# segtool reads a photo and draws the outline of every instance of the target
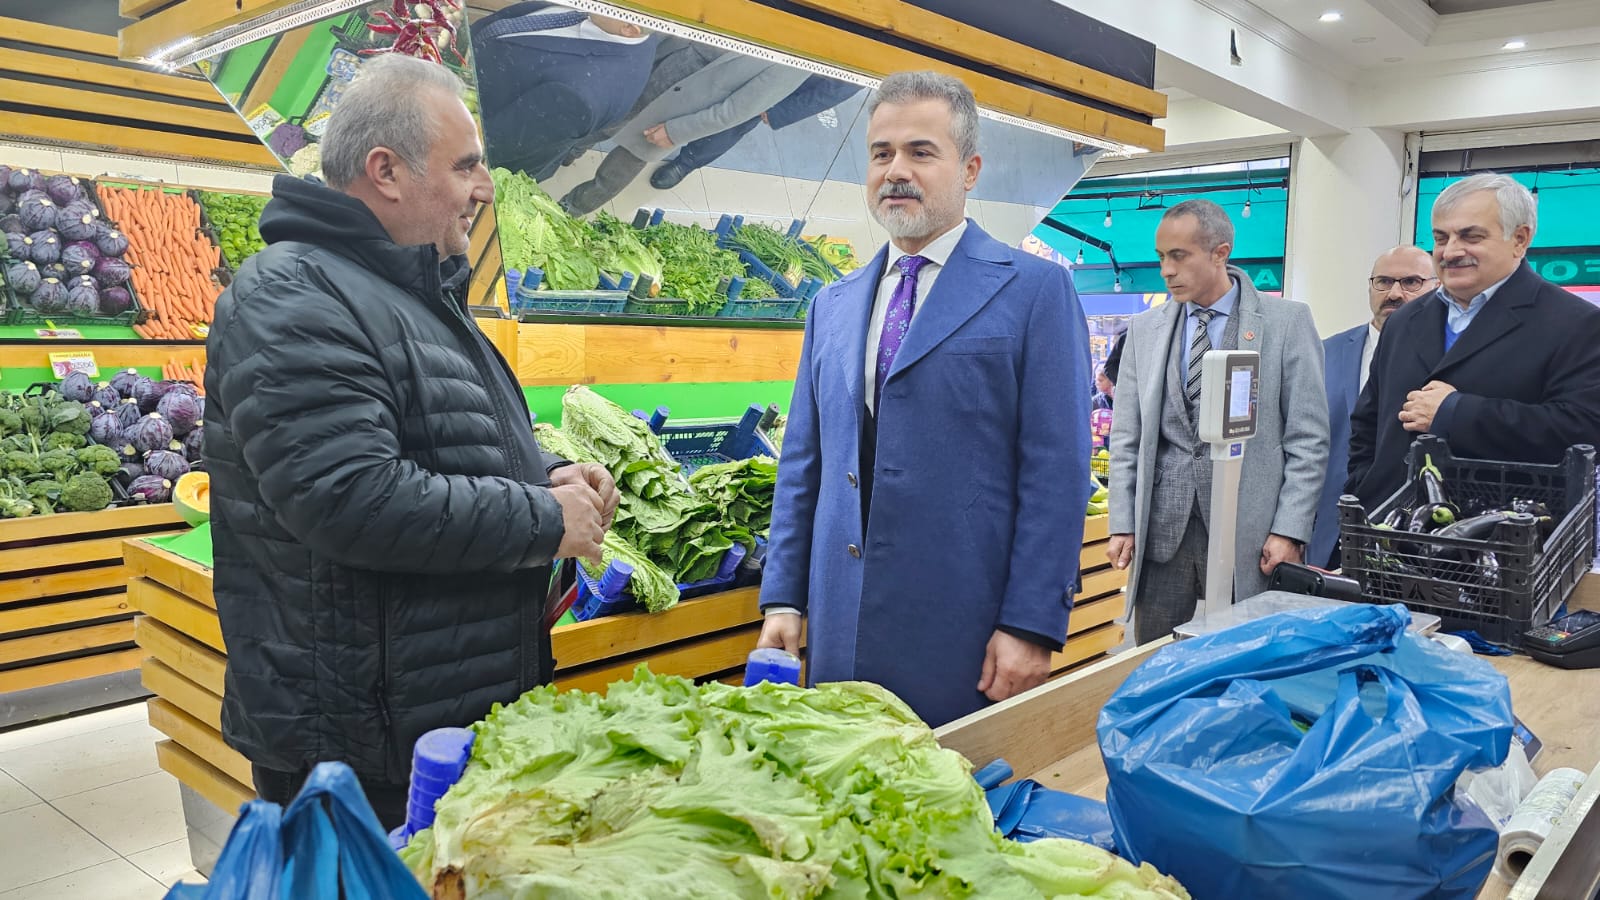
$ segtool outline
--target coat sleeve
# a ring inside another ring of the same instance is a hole
[[[1114,406],[1112,430],[1108,442],[1109,453],[1108,496],[1109,530],[1112,534],[1136,534],[1137,515],[1135,510],[1140,437],[1142,432],[1141,389],[1138,360],[1139,348],[1131,333],[1135,326],[1131,325],[1120,343],[1122,354],[1116,387],[1117,395],[1123,399]],[[1144,548],[1136,548],[1136,554]]]
[[[401,456],[399,401],[374,345],[335,290],[310,268],[301,265],[296,281],[276,281],[235,302],[220,343],[236,350],[221,358],[220,399],[229,430],[276,521],[301,543],[342,565],[377,571],[436,574],[479,571],[505,572],[547,565],[564,536],[561,509],[548,490],[502,477],[474,477],[431,473]]]
[[[760,608],[787,607],[805,613],[809,594],[809,579],[815,518],[821,483],[821,438],[813,375],[814,330],[819,314],[820,297],[814,302],[807,323],[781,451],[768,550],[763,565]]]
[[[1045,274],[1024,335],[1019,384],[1017,508],[1007,584],[997,624],[1064,641],[1081,551],[1086,504],[1090,493],[1090,360],[1086,320],[1067,270],[1057,267]]]
[[[1529,403],[1465,393],[1452,394],[1446,401],[1452,408],[1435,417],[1435,432],[1448,442],[1454,455],[1467,458],[1515,460],[1535,457],[1552,461],[1559,458],[1564,449],[1575,444],[1596,444],[1600,439],[1600,315],[1590,315],[1563,321],[1560,334],[1565,338],[1548,358],[1541,402]]]
[[[1394,342],[1384,339],[1389,330],[1380,332],[1366,384],[1351,415],[1348,468],[1343,493],[1356,495],[1372,467],[1375,458],[1378,435],[1379,399],[1383,394],[1388,352]],[[1332,478],[1336,473],[1329,473]]]
[[[1282,422],[1283,481],[1270,532],[1303,543],[1310,541],[1322,486],[1327,473],[1329,425],[1322,346],[1309,307],[1295,302],[1290,306],[1291,318],[1286,324],[1283,352],[1280,403]]]
[[[712,105],[666,122],[668,136],[677,147],[697,139],[722,132],[764,112],[799,86],[808,76],[806,72],[778,64],[770,64]],[[655,123],[648,123],[644,127],[650,127]]]

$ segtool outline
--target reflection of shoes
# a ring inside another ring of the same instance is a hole
[[[571,165],[578,161],[586,153],[586,148],[580,147],[569,151],[560,163],[561,167],[566,167]]]
[[[683,180],[691,170],[686,166],[675,160],[662,165],[653,172],[650,178],[650,182],[653,187],[663,190],[673,188]]]

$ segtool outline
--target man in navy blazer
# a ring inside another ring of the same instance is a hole
[[[1390,314],[1408,302],[1425,294],[1437,284],[1431,255],[1412,245],[1401,245],[1377,257],[1368,280],[1368,300],[1373,314],[1371,321],[1324,340],[1325,374],[1330,426],[1330,443],[1327,473],[1306,558],[1309,564],[1331,569],[1339,568],[1336,550],[1339,534],[1337,503],[1348,475],[1350,419],[1365,385],[1380,334]]]
[[[970,90],[950,76],[923,72],[890,75],[869,103],[867,195],[870,211],[892,238],[872,261],[824,290],[811,305],[786,433],[760,602],[766,617],[759,645],[799,652],[804,616],[809,681],[865,680],[889,688],[935,727],[1038,685],[1051,674],[1051,653],[1063,646],[1078,567],[1089,484],[1089,354],[1086,322],[1066,269],[999,243],[963,216],[966,195],[979,177],[977,109]]]
[[[1349,477],[1346,487],[1369,511],[1395,492],[1406,479],[1409,446],[1418,435],[1429,432],[1444,439],[1457,457],[1555,464],[1573,444],[1600,444],[1600,308],[1542,279],[1525,260],[1537,226],[1537,205],[1529,190],[1508,176],[1484,172],[1449,185],[1439,196],[1432,211],[1433,255],[1441,283],[1439,291],[1401,308],[1387,322],[1373,359],[1371,373],[1352,420]]]

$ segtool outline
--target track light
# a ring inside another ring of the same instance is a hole
[[[1251,218],[1251,202],[1248,198],[1245,202],[1241,214],[1243,218]]]

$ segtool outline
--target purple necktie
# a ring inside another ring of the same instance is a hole
[[[911,323],[915,302],[918,270],[930,260],[921,256],[905,256],[896,261],[902,275],[887,307],[877,355],[874,403],[874,411],[880,410],[882,390]]]

